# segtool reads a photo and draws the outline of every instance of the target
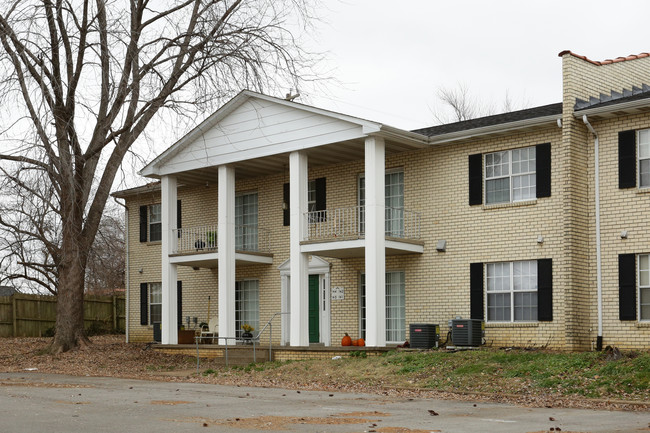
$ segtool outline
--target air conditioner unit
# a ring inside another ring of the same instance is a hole
[[[475,347],[482,345],[483,335],[483,324],[482,320],[476,319],[455,319],[451,321],[451,337],[452,341],[455,346],[471,346]]]
[[[438,324],[410,324],[410,347],[418,349],[430,349],[434,347],[438,347],[438,344],[440,332],[440,328]]]

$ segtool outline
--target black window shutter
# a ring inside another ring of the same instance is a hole
[[[148,325],[148,283],[140,283],[140,314],[141,318],[140,325]]]
[[[316,211],[322,211],[326,210],[326,178],[322,177],[324,178],[319,178],[315,179],[316,206]]]
[[[140,242],[147,242],[148,238],[148,206],[140,206],[139,216],[140,218]]]
[[[619,320],[623,321],[636,320],[637,307],[636,304],[636,259],[635,254],[619,254]]]
[[[627,131],[620,131],[618,135],[619,182],[619,189],[632,188],[636,186],[636,164],[636,130],[629,130]]]
[[[538,321],[553,321],[553,300],[552,267],[552,259],[541,259],[537,261],[538,287]]]
[[[470,263],[470,318],[484,320],[484,268],[483,263]]]
[[[283,186],[283,226],[290,226],[290,184],[286,182]]]
[[[482,154],[469,155],[469,205],[478,205],[482,204],[483,196],[483,180],[482,175],[483,171],[482,162]]]
[[[177,281],[177,321],[178,329],[180,329],[180,327],[183,323],[182,312],[182,281]]]
[[[551,197],[551,143],[544,143],[536,145],[536,198],[545,197]]]

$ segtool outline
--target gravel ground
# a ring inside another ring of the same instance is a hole
[[[126,344],[122,335],[91,337],[92,344],[76,351],[53,355],[44,353],[51,339],[45,338],[0,338],[0,372],[27,372],[31,371],[82,376],[102,376],[176,382],[209,383],[240,386],[269,387],[299,390],[316,390],[372,393],[381,395],[411,398],[438,398],[462,400],[504,402],[533,407],[561,407],[645,411],[650,410],[650,401],[646,399],[634,401],[588,399],[575,396],[548,395],[539,390],[529,388],[524,392],[511,392],[507,389],[499,393],[490,393],[466,391],[458,392],[444,392],[418,389],[407,384],[403,386],[389,380],[370,383],[340,378],[330,372],[321,364],[316,368],[310,368],[310,364],[293,363],[290,368],[279,368],[244,372],[240,369],[227,369],[204,359],[201,364],[202,370],[213,370],[212,374],[195,375],[195,358],[179,355],[168,355],[153,351],[148,344]],[[297,374],[297,370],[305,372]]]

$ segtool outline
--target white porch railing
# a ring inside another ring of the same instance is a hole
[[[172,253],[203,252],[217,250],[217,224],[193,227],[185,227],[178,229],[172,229],[172,239],[176,239]],[[235,249],[241,251],[266,252],[270,252],[270,232],[255,225],[237,225],[235,228],[235,234],[236,244]]]
[[[364,237],[365,231],[365,206],[356,206],[354,207],[308,212],[304,214],[307,225],[306,241],[325,241],[349,239],[354,239]],[[398,208],[385,207],[385,237],[390,237],[414,240],[420,240],[421,224],[421,213]]]

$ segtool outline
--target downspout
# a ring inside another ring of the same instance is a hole
[[[124,207],[125,211],[125,287],[126,291],[125,296],[125,337],[126,343],[129,343],[129,328],[130,296],[130,288],[129,281],[130,283],[129,272],[129,228],[128,213],[129,209],[126,205],[126,199],[124,204],[119,202],[115,196],[114,201],[119,205]]]
[[[596,351],[601,351],[603,340],[602,307],[602,267],[601,244],[600,209],[599,166],[599,140],[598,135],[591,124],[590,124],[586,115],[583,115],[583,122],[594,136],[595,166],[595,205],[596,227],[596,243],[597,265],[597,300],[598,322],[598,329],[596,347]]]

